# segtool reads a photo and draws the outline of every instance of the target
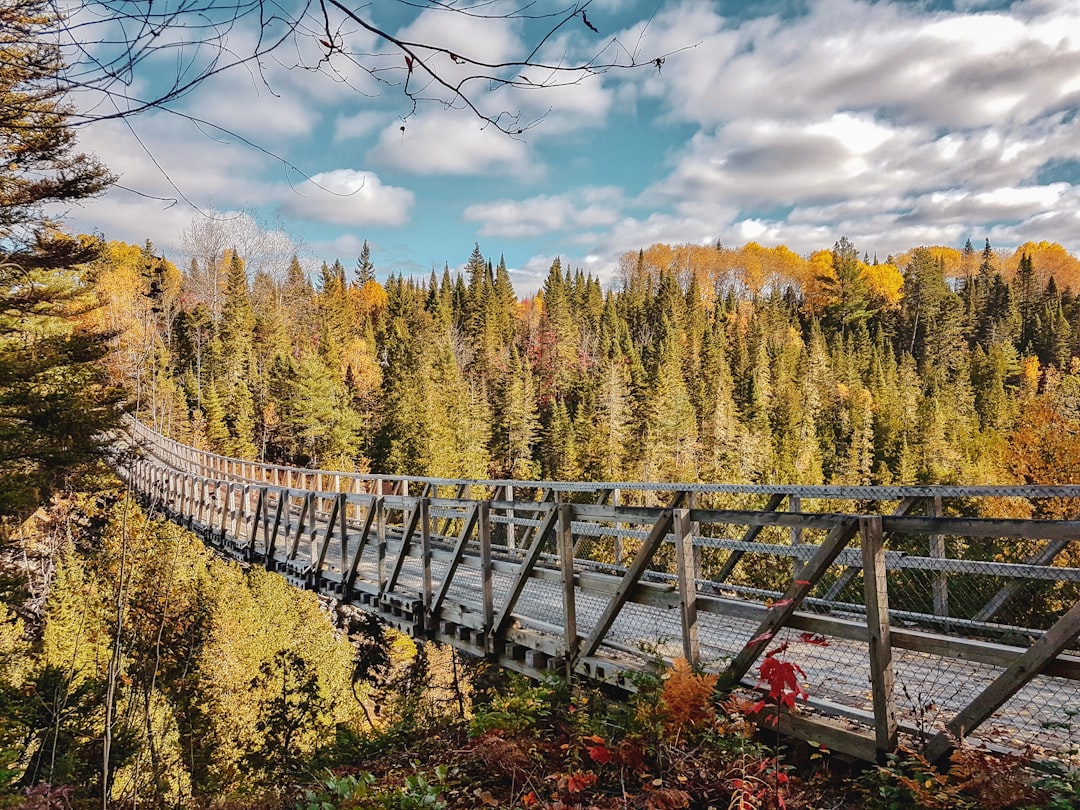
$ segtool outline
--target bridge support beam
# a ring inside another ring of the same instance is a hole
[[[697,595],[697,578],[693,539],[694,535],[689,508],[674,509],[674,529],[676,549],[683,647],[683,656],[695,669],[700,663],[700,648],[698,634]]]
[[[559,523],[557,540],[563,588],[564,624],[564,641],[566,674],[568,678],[572,675],[579,649],[577,626],[575,591],[574,545],[572,527],[573,507],[569,504],[559,504],[558,509]]]
[[[864,576],[864,589],[869,647],[869,657],[875,724],[875,735],[878,758],[883,762],[885,755],[896,750],[898,738],[896,712],[894,700],[894,677],[893,672],[884,541],[881,516],[868,516],[859,518]]]
[[[793,581],[781,600],[774,603],[757,629],[720,678],[720,689],[730,689],[737,685],[769,644],[777,632],[788,623],[791,617],[858,530],[858,521],[854,518],[846,518],[833,528],[812,558],[803,566],[801,579]]]

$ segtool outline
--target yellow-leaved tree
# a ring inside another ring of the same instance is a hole
[[[335,723],[362,723],[363,711],[351,693],[353,650],[347,639],[334,633],[314,594],[294,588],[277,575],[256,568],[246,575],[234,566],[221,570],[210,597],[211,604],[206,645],[200,652],[197,668],[209,739],[206,779],[221,793],[253,781],[264,786],[276,785],[281,776],[295,774],[318,749],[332,744]]]

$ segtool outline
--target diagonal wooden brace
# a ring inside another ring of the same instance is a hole
[[[469,538],[478,522],[479,512],[479,503],[475,503],[471,509],[457,541],[449,567],[437,593],[432,600],[431,613],[433,617],[437,617],[441,608],[442,603],[446,596],[452,583],[454,575],[460,563]]]
[[[494,621],[492,632],[494,636],[499,637],[506,629],[516,605],[524,589],[541,554],[543,547],[557,524],[558,518],[558,509],[551,506],[534,536],[516,575],[515,580],[507,596],[502,609]]]
[[[419,499],[409,512],[404,529],[400,548],[391,568],[390,574],[380,593],[391,593],[395,588],[405,560],[412,548],[415,531],[419,521],[421,511]]]
[[[718,687],[722,690],[730,689],[737,685],[770,643],[774,636],[788,621],[858,530],[858,519],[849,517],[843,520],[831,530],[812,558],[803,567],[799,580],[794,581],[781,599],[774,603],[750,640],[721,675]]]
[[[357,542],[357,546],[347,570],[343,577],[343,590],[342,597],[344,601],[348,601],[357,576],[359,564],[366,546],[376,514],[382,512],[383,496],[376,496],[369,505],[366,511],[361,534]]]
[[[925,754],[928,760],[934,762],[942,759],[954,748],[954,741],[961,740],[977,728],[1009,699],[1025,686],[1062,652],[1080,633],[1080,602],[1078,602],[1003,672],[993,682],[950,721],[946,723],[947,731],[940,733],[928,742]]]
[[[629,599],[631,592],[647,569],[654,555],[672,529],[674,508],[680,505],[686,492],[677,492],[671,506],[662,510],[647,538],[622,578],[612,598],[591,632],[580,647],[579,657],[588,657],[595,653],[623,607]]]

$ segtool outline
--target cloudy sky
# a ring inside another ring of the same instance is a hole
[[[184,260],[184,231],[205,212],[245,212],[291,236],[309,258],[354,265],[363,239],[369,240],[380,279],[390,272],[418,275],[464,264],[476,241],[488,257],[504,254],[520,294],[534,290],[555,256],[608,280],[621,254],[655,242],[786,245],[801,254],[829,246],[844,234],[868,253],[883,256],[922,244],[962,246],[967,238],[1009,248],[1029,240],[1058,241],[1075,254],[1080,247],[1080,8],[1076,0],[1008,2],[865,2],[861,0],[651,0],[592,0],[586,11],[592,32],[579,14],[544,37],[560,18],[507,20],[505,0],[476,2],[471,15],[384,0],[342,3],[399,40],[430,44],[490,64],[532,60],[551,67],[634,61],[642,65],[590,75],[535,67],[497,68],[494,75],[517,83],[467,82],[467,97],[479,112],[522,134],[509,136],[439,90],[391,44],[339,14],[310,36],[290,39],[258,61],[217,73],[167,105],[127,119],[93,123],[79,130],[81,147],[98,153],[121,179],[115,190],[67,214],[69,226],[136,243],[149,238],[172,258]],[[173,31],[154,38],[154,47],[128,77],[127,96],[152,99],[171,83],[196,77],[216,52],[193,45],[191,32]],[[258,47],[255,17],[231,27],[219,66]],[[451,84],[472,73],[447,55],[419,52]],[[100,112],[129,102],[82,96],[79,108]],[[414,110],[405,88],[422,97]]]

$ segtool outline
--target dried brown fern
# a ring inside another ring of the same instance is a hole
[[[680,657],[675,661],[664,682],[661,697],[662,716],[666,732],[670,732],[686,728],[696,728],[713,722],[717,718],[713,700],[718,676],[696,673],[686,659]]]

